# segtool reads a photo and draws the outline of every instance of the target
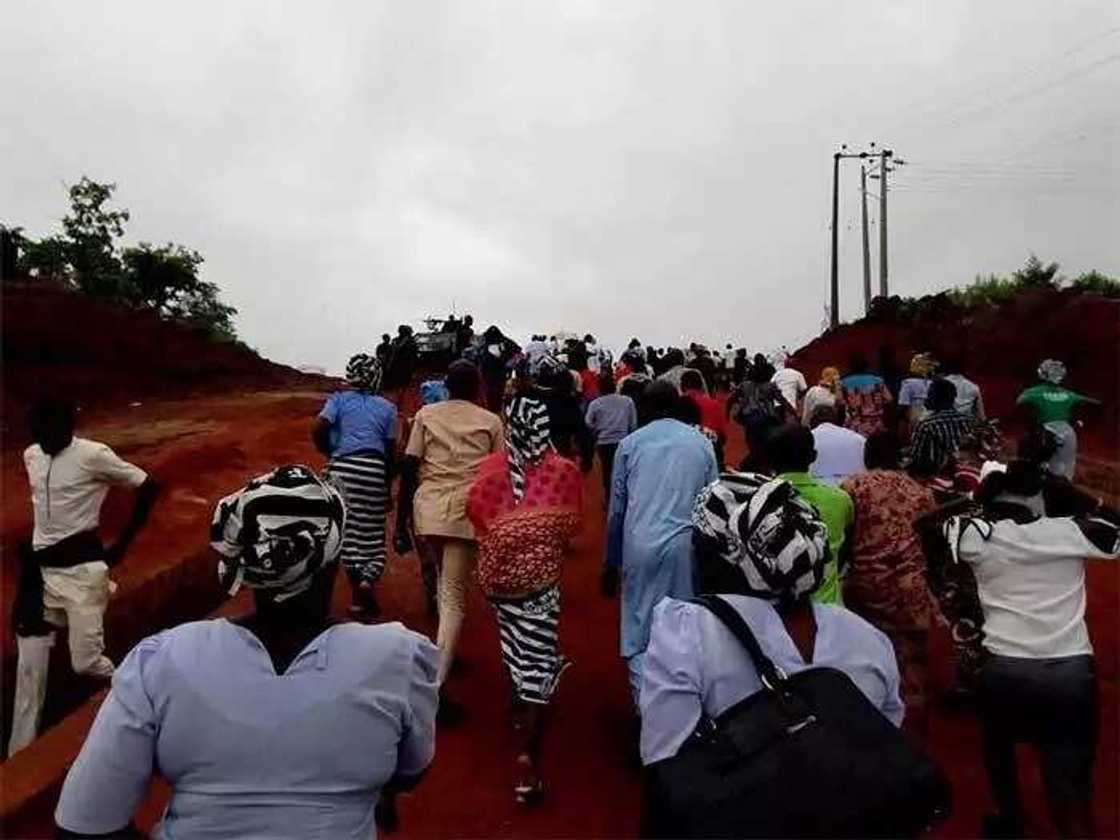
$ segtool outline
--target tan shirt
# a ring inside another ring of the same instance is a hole
[[[414,523],[417,534],[443,536],[474,540],[475,534],[466,512],[467,496],[480,464],[488,455],[501,451],[504,444],[502,423],[498,416],[470,402],[459,400],[451,400],[422,407],[415,415],[405,453],[420,459],[419,487],[414,498]]]

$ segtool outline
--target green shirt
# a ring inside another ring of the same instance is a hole
[[[782,474],[778,477],[787,481],[818,510],[827,528],[831,556],[825,568],[824,582],[812,597],[816,603],[843,605],[838,565],[838,559],[849,528],[854,522],[855,514],[854,504],[850,496],[842,489],[819,482],[808,473],[792,472]]]
[[[1017,404],[1030,406],[1037,422],[1041,424],[1052,422],[1069,422],[1075,406],[1087,399],[1083,395],[1051,383],[1042,383],[1027,389],[1017,398]]]

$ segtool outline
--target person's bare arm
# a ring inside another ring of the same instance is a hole
[[[312,431],[312,440],[317,450],[325,457],[329,458],[331,454],[330,435],[332,426],[330,422],[321,417],[317,419]]]
[[[406,553],[412,550],[412,543],[411,530],[413,515],[413,498],[419,483],[420,458],[412,455],[405,455],[400,464],[400,473],[401,477],[397,508],[397,515],[394,544],[398,553]]]
[[[135,537],[146,523],[159,492],[159,485],[149,476],[137,489],[132,514],[117,538],[106,550],[106,563],[111,566],[119,563],[128,549]]]

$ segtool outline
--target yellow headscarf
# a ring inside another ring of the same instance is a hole
[[[840,371],[835,367],[830,366],[822,369],[820,377],[820,384],[826,387],[831,391],[835,391],[840,379]]]
[[[933,357],[926,353],[920,353],[913,356],[910,365],[910,371],[913,375],[925,378],[931,377],[937,371],[937,363]]]

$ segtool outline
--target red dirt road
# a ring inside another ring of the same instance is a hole
[[[465,704],[467,715],[458,726],[440,729],[435,763],[417,792],[400,798],[401,837],[634,837],[638,826],[639,775],[632,761],[634,727],[623,667],[617,656],[617,603],[602,599],[596,588],[604,533],[599,476],[587,477],[586,522],[564,574],[561,642],[575,664],[566,674],[553,708],[543,764],[550,795],[537,807],[528,811],[513,802],[507,692],[499,661],[497,633],[492,614],[477,591],[473,591],[460,648],[461,664],[449,684],[454,696]],[[1096,777],[1096,811],[1100,836],[1118,836],[1118,771],[1117,614],[1120,575],[1115,564],[1090,568],[1090,627],[1097,650],[1102,720]],[[954,780],[956,803],[952,819],[937,829],[937,837],[974,837],[987,804],[985,775],[980,760],[978,726],[969,715],[946,715],[934,704],[930,725],[930,747]],[[276,460],[295,459],[319,465],[307,439],[308,419],[278,410],[271,418],[255,413],[250,427],[237,430],[252,443],[233,468],[253,472],[265,451],[276,451]],[[393,557],[380,591],[385,618],[434,634],[434,623],[425,615],[416,557]],[[172,533],[152,534],[150,551],[175,549],[176,556],[188,555],[205,548],[206,533],[199,513],[181,521],[169,511],[153,521],[179,525]],[[1046,815],[1034,759],[1022,775],[1033,835],[1054,834]],[[212,503],[220,491],[234,488],[229,464],[223,465],[223,487],[216,487],[205,462],[198,464],[198,491]],[[947,637],[937,632],[932,694],[937,696],[948,683]],[[50,836],[50,814],[45,810],[8,826],[20,836]],[[167,801],[166,787],[156,783],[139,817],[142,828],[150,828]],[[177,504],[187,504],[193,480],[182,464],[176,472]],[[336,602],[340,613],[348,599],[341,580]],[[729,455],[734,459],[743,449],[741,438],[734,440]],[[206,449],[211,458],[221,457],[220,449]],[[138,565],[149,549],[129,561]]]

